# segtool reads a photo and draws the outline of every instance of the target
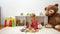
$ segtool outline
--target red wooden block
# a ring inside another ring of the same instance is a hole
[[[8,26],[7,25],[7,20],[4,20],[4,27]]]

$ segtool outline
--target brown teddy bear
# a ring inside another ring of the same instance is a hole
[[[60,13],[57,13],[58,9],[58,4],[53,4],[55,5],[49,5],[49,6],[45,8],[46,14],[47,17],[48,15],[48,24],[46,24],[47,29],[48,28],[51,28],[52,27],[56,29],[60,29]]]

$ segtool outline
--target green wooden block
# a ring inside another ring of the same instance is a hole
[[[15,21],[13,19],[12,23],[12,27],[16,26],[15,25]]]

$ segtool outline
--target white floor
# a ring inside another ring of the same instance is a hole
[[[33,33],[28,33],[30,32],[24,33],[26,32],[20,32],[20,29],[24,27],[20,26],[21,27],[18,26],[16,27],[6,27],[0,30],[0,34],[60,34],[60,32],[57,31],[52,28],[47,28],[43,27],[40,31],[39,29],[39,32]]]

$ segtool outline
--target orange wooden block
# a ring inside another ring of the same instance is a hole
[[[12,20],[9,21],[9,26],[13,27],[12,26]]]

